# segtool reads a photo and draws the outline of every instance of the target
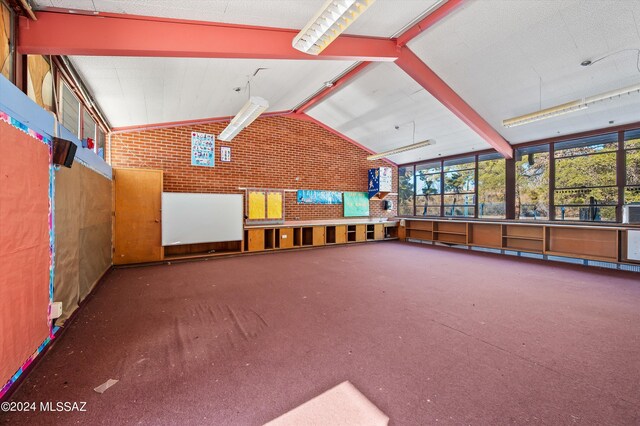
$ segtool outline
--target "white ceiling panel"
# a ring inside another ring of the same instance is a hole
[[[290,110],[318,90],[327,81],[342,73],[354,63],[346,61],[307,61],[183,58],[92,57],[74,56],[69,58],[113,127],[169,122],[235,115],[248,98],[247,81],[251,79],[251,95],[264,97],[270,104],[268,111],[279,111]],[[253,75],[258,68],[266,68]],[[242,87],[239,92],[233,91],[237,87]]]
[[[470,1],[409,44],[411,49],[510,142],[517,143],[606,127],[640,120],[640,93],[594,105],[585,110],[509,129],[502,127],[502,120],[640,82],[638,51],[625,49],[640,49],[640,1],[612,0],[477,0]],[[587,67],[579,65],[584,59],[592,60],[613,53],[611,57]]]
[[[308,114],[377,153],[405,146],[413,143],[413,121],[415,121],[415,143],[430,138],[436,141],[435,145],[394,155],[388,158],[399,164],[491,148],[490,146],[399,68],[394,64],[381,63],[370,66],[353,81],[326,100],[309,110]]]
[[[36,8],[54,7],[67,9],[84,10],[204,21],[272,27],[302,29],[326,0],[145,0],[34,0]],[[349,27],[346,33],[351,34],[384,37],[389,37],[429,9],[437,0],[377,0],[364,14]]]

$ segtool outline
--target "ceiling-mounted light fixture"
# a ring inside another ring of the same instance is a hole
[[[552,107],[528,114],[509,119],[503,120],[503,126],[508,128],[522,125],[561,115],[575,111],[586,109],[590,105],[601,101],[610,100],[625,95],[629,95],[640,91],[640,84],[626,87],[599,94]]]
[[[269,107],[268,101],[260,97],[251,97],[231,121],[227,127],[222,131],[218,138],[219,140],[226,141],[230,141],[242,130],[249,125]]]
[[[294,48],[308,54],[317,55],[321,52],[336,38],[376,0],[328,0],[318,12],[297,35],[293,40],[292,45]]]
[[[409,145],[380,153],[368,156],[367,155],[367,160],[376,160],[400,153],[420,148],[427,146],[434,145],[436,142],[433,140],[427,140],[420,142]]]

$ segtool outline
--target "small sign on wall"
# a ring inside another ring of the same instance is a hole
[[[221,147],[221,161],[224,162],[230,162],[231,160],[231,147]]]
[[[196,132],[192,132],[191,137],[191,162],[192,166],[215,167],[215,135]]]

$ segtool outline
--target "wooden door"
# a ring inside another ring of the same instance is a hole
[[[248,229],[248,251],[260,251],[265,249],[265,233],[264,229],[261,228],[257,229]]]
[[[364,224],[360,224],[356,225],[356,241],[360,242],[361,241],[366,241],[366,225]]]
[[[114,249],[113,264],[125,264],[158,261],[163,259],[163,253],[161,235],[161,197],[163,185],[163,172],[159,170],[133,169],[114,169],[114,216]]]
[[[337,225],[335,228],[336,237],[335,242],[337,244],[345,244],[347,241],[347,226],[345,225]]]
[[[325,226],[314,226],[313,229],[313,245],[315,246],[324,245],[325,243]]]
[[[293,229],[291,228],[281,228],[280,231],[280,247],[281,249],[285,249],[292,248],[293,246]]]
[[[385,233],[385,231],[384,224],[375,224],[374,227],[374,236],[375,240],[380,240],[384,239]]]

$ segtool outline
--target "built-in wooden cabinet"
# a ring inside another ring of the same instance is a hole
[[[490,222],[455,220],[417,220],[405,219],[405,227],[400,227],[399,234],[404,239],[438,242],[453,245],[465,245],[542,254],[546,255],[578,258],[611,262],[628,262],[620,247],[628,229],[616,226],[599,226],[595,225],[507,222]]]
[[[249,252],[285,249],[304,247],[312,247],[360,242],[389,240],[398,238],[398,229],[396,221],[387,223],[320,225],[293,227],[269,227],[265,226],[245,228],[245,244],[244,249]]]

